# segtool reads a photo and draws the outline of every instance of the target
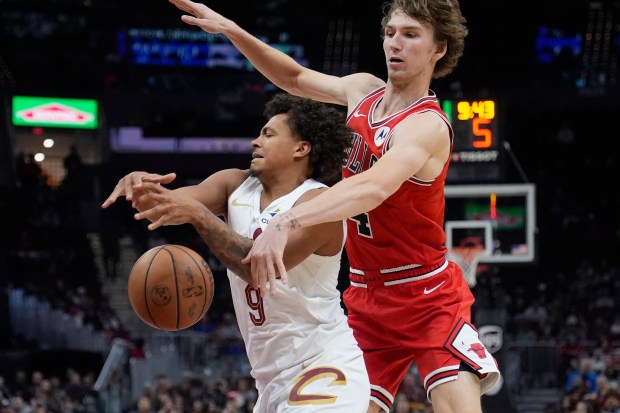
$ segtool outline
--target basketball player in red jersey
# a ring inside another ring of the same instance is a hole
[[[386,6],[382,24],[383,42],[388,78],[386,82],[369,73],[358,73],[342,77],[331,76],[304,67],[204,5],[187,0],[168,0],[186,13],[181,20],[211,33],[222,33],[275,85],[293,94],[348,107],[347,125],[354,130],[354,142],[343,170],[344,179],[310,201],[296,206],[270,222],[253,246],[245,261],[251,262],[254,287],[274,294],[277,284],[288,280],[282,257],[288,236],[299,228],[348,218],[347,252],[350,263],[350,285],[344,296],[349,322],[363,351],[371,383],[371,400],[368,412],[390,411],[399,385],[412,363],[416,363],[435,413],[481,413],[480,395],[498,381],[500,375],[495,361],[481,342],[469,316],[474,299],[458,266],[446,260],[444,224],[444,185],[452,149],[453,131],[430,86],[431,80],[450,74],[462,54],[467,29],[457,0],[393,0]]]

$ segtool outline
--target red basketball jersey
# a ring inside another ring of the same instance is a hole
[[[348,230],[346,244],[346,249],[351,268],[352,281],[356,274],[361,276],[395,280],[428,273],[446,264],[445,232],[443,228],[445,204],[444,195],[445,180],[449,164],[448,160],[439,176],[433,180],[422,180],[414,176],[404,182],[398,190],[375,209],[347,220]],[[374,112],[384,94],[384,88],[380,88],[367,96],[359,103],[347,118],[347,125],[353,129],[354,140],[346,164],[343,168],[343,179],[366,171],[388,150],[394,129],[399,122],[409,116],[430,111],[441,117],[449,127],[451,143],[453,139],[453,132],[449,120],[440,107],[434,92],[429,91],[429,95],[420,99],[406,108],[384,119],[375,119]]]

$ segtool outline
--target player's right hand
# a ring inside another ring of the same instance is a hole
[[[230,23],[230,21],[206,6],[206,5],[188,0],[168,0],[174,5],[181,10],[189,14],[181,17],[182,21],[188,24],[197,26],[209,33],[221,33],[224,29],[227,23]]]
[[[278,215],[270,221],[263,231],[254,241],[250,250],[241,263],[251,265],[251,284],[254,289],[260,290],[261,297],[265,297],[268,291],[271,296],[276,296],[276,279],[279,277],[283,283],[288,283],[288,278],[283,258],[285,248],[291,228],[287,225],[284,222],[290,214]],[[266,288],[269,283],[269,290]]]
[[[130,202],[133,198],[134,191],[140,189],[143,182],[149,182],[161,184],[167,184],[173,181],[176,177],[176,173],[169,173],[165,175],[156,174],[140,171],[136,171],[128,174],[119,180],[112,192],[102,205],[102,208],[106,208],[117,200],[118,197],[123,196]]]

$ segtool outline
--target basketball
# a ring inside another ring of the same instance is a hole
[[[152,248],[139,257],[131,269],[128,281],[128,297],[132,307],[139,318],[147,324],[157,329],[171,331],[186,329],[195,324],[204,317],[212,302],[214,291],[214,282],[212,272],[203,258],[195,251],[184,246],[172,244],[167,244]]]

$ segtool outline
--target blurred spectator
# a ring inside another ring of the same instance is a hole
[[[620,347],[617,346],[611,350],[611,354],[610,359],[606,368],[605,371],[606,376],[611,380],[620,381]]]
[[[64,392],[67,397],[74,403],[78,404],[82,404],[85,398],[88,393],[88,389],[83,385],[82,380],[81,374],[72,368],[68,368],[66,373],[67,377],[67,382],[64,386]]]
[[[69,152],[63,161],[63,164],[67,175],[76,176],[80,173],[83,165],[81,157],[78,152],[77,147],[74,143],[70,147]]]
[[[31,413],[32,409],[19,394],[11,398],[11,413]]]
[[[613,321],[609,328],[610,335],[613,340],[619,340],[620,338],[620,312],[616,312],[614,315]]]
[[[156,413],[182,413],[175,404],[173,399],[169,393],[163,392],[158,394],[160,407]]]
[[[394,413],[411,413],[410,401],[408,400],[407,396],[403,393],[397,393],[396,397],[395,398],[393,409]]]
[[[574,410],[573,413],[594,413],[593,410],[589,404],[585,401],[581,401],[577,402]]]
[[[0,376],[0,400],[7,400],[11,397],[11,392],[5,382],[4,376]]]
[[[253,379],[250,377],[240,377],[237,381],[236,392],[243,401],[247,405],[248,402],[252,401],[257,400],[258,395],[256,389],[253,385]]]
[[[22,151],[16,156],[16,171],[18,180],[22,188],[29,191],[35,188],[41,181],[43,175],[40,165],[35,161],[33,153],[24,154]]]
[[[619,393],[615,391],[608,394],[604,399],[602,403],[600,413],[620,413],[620,398]]]
[[[568,394],[564,394],[560,402],[560,404],[559,411],[556,413],[572,413],[574,409],[572,398]]]
[[[14,380],[12,387],[15,395],[20,395],[24,400],[28,400],[33,396],[29,389],[30,387],[28,381],[28,376],[24,370],[19,370],[15,372]]]
[[[596,393],[597,389],[597,372],[592,370],[592,359],[589,357],[582,357],[578,362],[577,367],[571,371],[569,373],[567,378],[565,387],[566,391],[570,392],[582,386],[585,394],[589,394]]]
[[[584,350],[583,346],[579,342],[576,336],[571,334],[567,336],[565,341],[560,345],[560,371],[558,372],[562,378],[565,377],[569,370],[569,369],[573,368],[573,362],[579,357],[583,354]]]
[[[0,398],[0,413],[12,413],[11,404],[10,400],[7,398]]]
[[[227,394],[226,401],[222,413],[243,413],[241,409],[244,403],[236,392],[232,391]]]
[[[191,407],[189,413],[205,413],[206,409],[204,401],[200,399],[193,399],[191,403]]]
[[[147,395],[143,395],[138,398],[135,407],[126,413],[155,413],[155,411],[152,407],[152,403],[150,397],[146,396]]]
[[[538,332],[541,332],[543,328],[548,322],[548,312],[543,303],[543,299],[537,299],[526,308],[521,316],[523,320],[536,326]]]

